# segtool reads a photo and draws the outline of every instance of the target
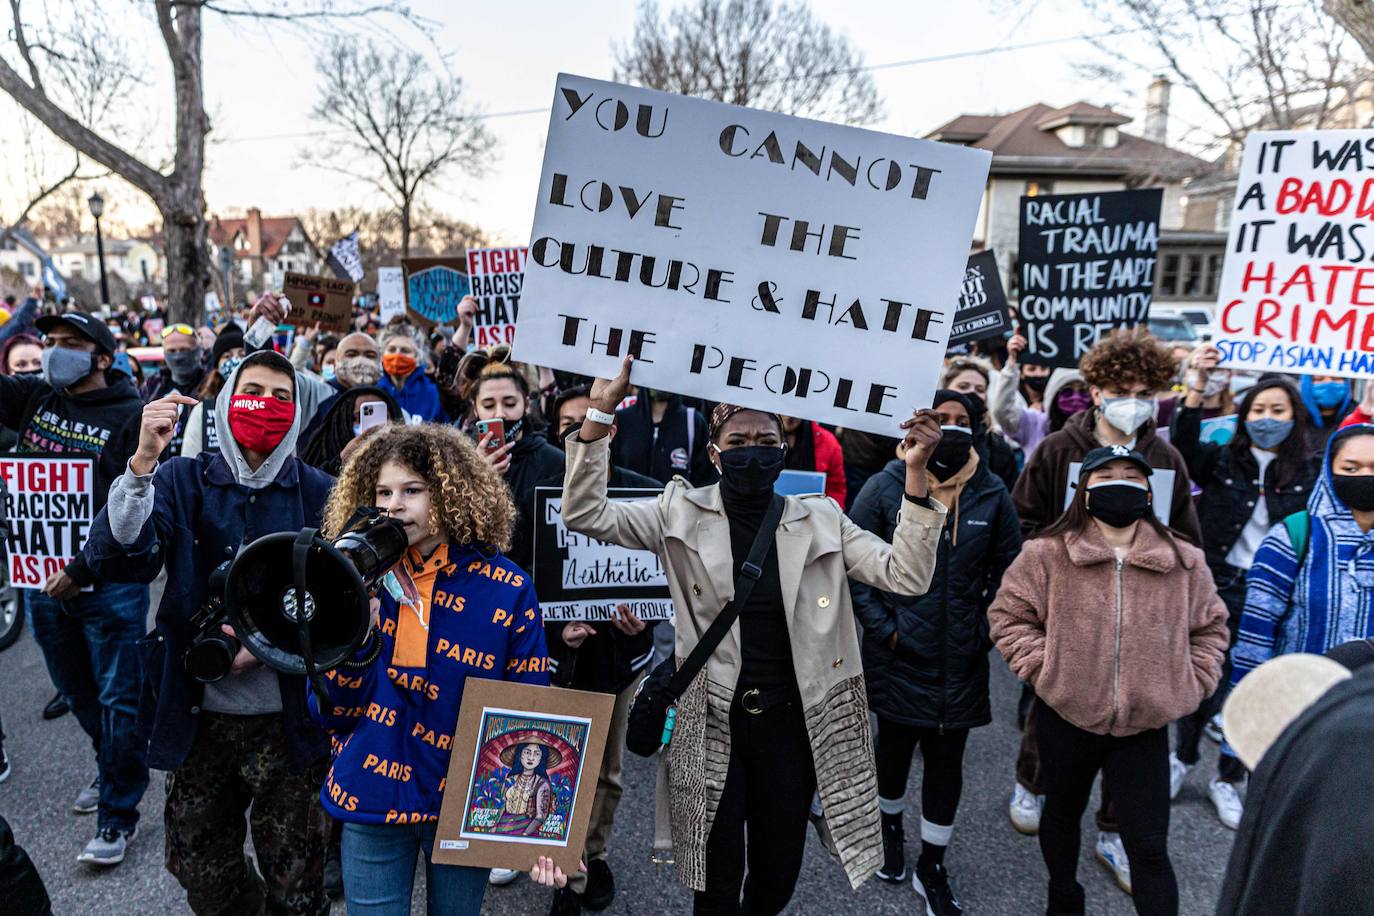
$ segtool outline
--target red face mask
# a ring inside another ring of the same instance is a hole
[[[234,439],[242,448],[262,454],[269,453],[279,445],[292,425],[295,414],[295,403],[278,400],[272,396],[239,394],[232,398],[228,412],[228,420],[231,433]]]

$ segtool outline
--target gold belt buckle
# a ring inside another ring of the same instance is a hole
[[[751,697],[756,698],[760,697],[760,690],[756,688],[751,688],[745,692],[741,698],[741,706],[748,714],[760,714],[764,709],[760,706],[756,705],[751,708],[750,701]]]

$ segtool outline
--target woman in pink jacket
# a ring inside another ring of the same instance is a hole
[[[1046,796],[1038,837],[1049,874],[1049,914],[1084,914],[1084,890],[1076,880],[1081,818],[1099,769],[1113,796],[1132,873],[1133,899],[1137,914],[1178,914],[1178,888],[1167,850],[1169,811],[1168,723],[1192,712],[1215,688],[1228,642],[1226,609],[1216,592],[1202,552],[1160,523],[1153,512],[1149,465],[1141,455],[1121,445],[1094,449],[1085,456],[1073,502],[1060,520],[1029,542],[1007,571],[989,613],[992,638],[1015,674],[1034,688],[1040,700],[1035,710]]]

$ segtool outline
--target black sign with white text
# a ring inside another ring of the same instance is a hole
[[[1100,337],[1114,330],[1147,322],[1155,276],[1162,194],[1161,188],[1129,191],[1021,197],[1020,215],[1019,264],[1021,330],[1029,344],[1022,358],[1027,363],[1073,368]]]
[[[956,312],[953,318],[949,343],[951,347],[977,340],[1003,337],[1011,327],[1006,296],[1001,282],[994,251],[988,250],[973,255],[969,258]]]

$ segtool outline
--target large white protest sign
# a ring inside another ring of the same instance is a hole
[[[930,406],[965,271],[972,233],[990,162],[988,152],[823,123],[563,74],[557,82],[518,319],[515,354],[522,361],[599,376],[614,376],[626,352],[636,354],[635,383],[892,436],[913,409]]]
[[[1374,130],[1254,131],[1246,139],[1218,300],[1218,335],[1213,342],[1220,350],[1224,366],[1268,371],[1374,378],[1374,197]]]
[[[9,532],[6,547],[10,585],[24,589],[40,589],[52,574],[64,568],[83,547],[94,518],[94,463],[91,457],[64,458],[19,454],[0,454],[0,485],[4,486],[3,525]]]

